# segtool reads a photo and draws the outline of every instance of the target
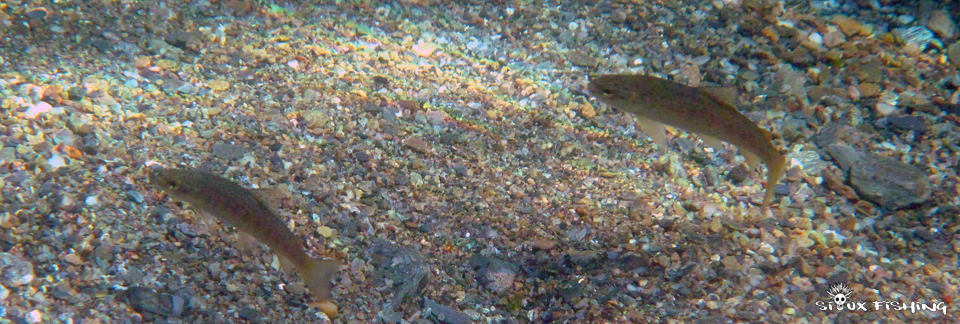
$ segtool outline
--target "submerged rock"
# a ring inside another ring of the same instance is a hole
[[[931,192],[929,181],[925,173],[915,167],[890,158],[867,154],[861,154],[861,158],[852,165],[850,176],[850,181],[852,185],[863,198],[877,204],[882,207],[893,210],[924,202],[930,198]]]
[[[34,274],[33,265],[29,262],[15,255],[8,253],[0,253],[0,284],[10,287],[19,287],[30,283],[34,278]]]
[[[431,319],[436,323],[457,324],[466,324],[473,323],[472,319],[467,315],[449,306],[440,304],[428,298],[424,298],[423,302],[424,312],[424,317]]]
[[[398,323],[402,321],[402,313],[397,312],[401,305],[407,301],[419,296],[426,285],[430,269],[423,256],[418,252],[410,248],[399,246],[384,239],[376,238],[366,252],[371,263],[377,267],[378,271],[384,279],[393,282],[396,287],[393,299],[384,308],[379,315],[384,322],[391,323]]]
[[[181,296],[159,293],[151,289],[140,287],[132,287],[126,291],[122,292],[118,299],[124,302],[135,311],[141,314],[145,320],[151,321],[159,317],[167,319],[175,319],[180,318],[194,309],[189,300]]]

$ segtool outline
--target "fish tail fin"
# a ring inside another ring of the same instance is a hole
[[[305,265],[298,271],[311,293],[318,301],[312,304],[332,318],[336,317],[338,310],[337,306],[331,302],[332,277],[339,271],[340,266],[339,262],[332,260],[308,259]]]
[[[783,176],[786,170],[786,159],[784,154],[777,154],[771,163],[767,163],[768,171],[768,178],[764,187],[765,191],[765,194],[762,207],[766,210],[775,197],[776,187],[779,181]]]

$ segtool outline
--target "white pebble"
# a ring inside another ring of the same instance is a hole
[[[815,33],[811,33],[808,37],[809,40],[815,43],[822,45],[823,43],[823,36],[817,32],[813,32]]]
[[[67,165],[66,161],[65,160],[59,153],[56,152],[55,151],[47,161],[48,164],[55,170]]]
[[[890,114],[896,111],[897,108],[893,105],[883,102],[878,102],[876,106],[877,111],[880,115],[885,116]]]
[[[30,312],[25,316],[25,320],[29,323],[39,323],[43,321],[42,319],[42,315],[39,310],[34,310]]]
[[[86,205],[91,206],[97,205],[98,203],[98,197],[96,196],[88,196],[84,201]]]
[[[49,112],[53,107],[49,104],[45,102],[41,102],[35,105],[31,105],[25,113],[26,117],[30,118],[34,118],[40,114],[43,113]]]

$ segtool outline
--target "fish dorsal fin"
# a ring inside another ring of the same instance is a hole
[[[722,141],[712,137],[700,134],[696,135],[708,146],[714,149],[716,151],[714,152],[718,152],[724,147]]]
[[[657,144],[662,147],[666,147],[666,141],[665,128],[664,124],[645,118],[636,115],[636,120],[639,125],[644,132]]]
[[[733,87],[723,87],[708,86],[696,88],[703,93],[716,100],[733,107],[736,107],[737,100],[739,96],[737,89]]]
[[[286,195],[278,188],[258,188],[256,189],[250,189],[250,191],[260,202],[264,204],[272,210],[276,211],[280,209],[283,199]]]

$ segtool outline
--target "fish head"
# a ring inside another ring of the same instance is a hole
[[[149,171],[148,177],[151,184],[168,194],[179,199],[188,200],[193,200],[185,197],[196,197],[201,195],[204,188],[198,184],[203,183],[197,172],[179,169],[167,169],[157,168]]]
[[[615,75],[605,75],[593,79],[588,85],[588,92],[602,102],[617,107],[621,107],[629,101],[636,91],[634,82],[627,80],[627,76]]]

